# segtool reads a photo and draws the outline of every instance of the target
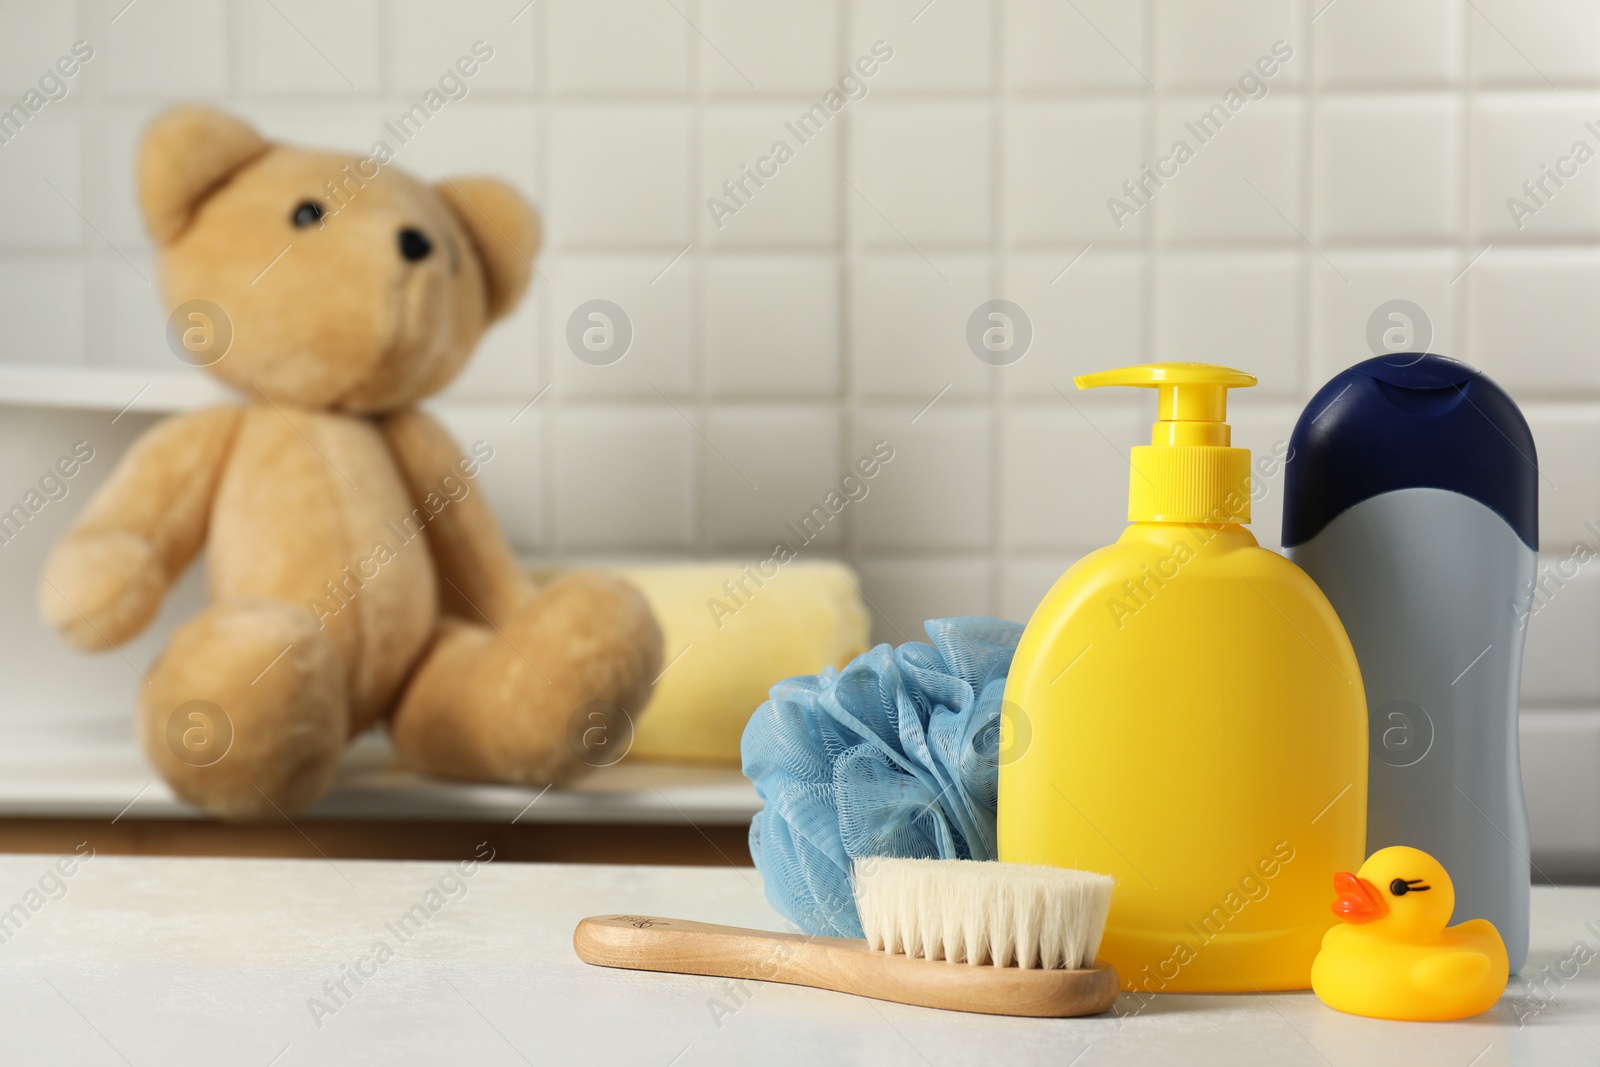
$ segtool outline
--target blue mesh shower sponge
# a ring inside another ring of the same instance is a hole
[[[848,878],[853,861],[869,856],[994,860],[1000,708],[1005,681],[1023,626],[1000,620],[972,617],[927,621],[924,627],[933,644],[878,645],[843,668],[779,682],[749,721],[742,738],[743,769],[765,804],[750,826],[750,850],[774,908],[809,934],[863,937]]]

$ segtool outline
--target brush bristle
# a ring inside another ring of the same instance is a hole
[[[874,858],[858,861],[851,875],[857,908],[868,945],[875,949],[936,960],[1029,968],[1084,968],[1093,964],[1104,932],[1114,881],[1110,876],[1069,869],[982,861]]]

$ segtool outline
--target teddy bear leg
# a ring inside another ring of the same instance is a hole
[[[147,757],[178,796],[212,815],[227,819],[273,818],[309,807],[329,789],[347,739],[348,711],[344,669],[330,637],[303,608],[269,599],[218,601],[181,627],[150,671],[140,699],[139,736]]]
[[[404,695],[391,726],[396,747],[417,768],[443,777],[531,785],[560,783],[598,763],[582,744],[585,725],[596,710],[610,726],[621,730],[619,709],[635,719],[646,703],[661,663],[661,634],[643,595],[624,581],[598,573],[578,573],[559,580],[535,595],[499,628],[446,619]]]

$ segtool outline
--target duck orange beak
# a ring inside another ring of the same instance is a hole
[[[1333,876],[1336,899],[1331,906],[1333,913],[1345,922],[1359,924],[1375,921],[1388,913],[1389,907],[1376,885],[1349,872],[1340,872]]]

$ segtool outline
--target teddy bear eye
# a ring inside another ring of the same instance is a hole
[[[299,204],[294,211],[292,217],[293,224],[299,228],[304,228],[317,223],[324,217],[324,209],[317,201],[308,200]]]

